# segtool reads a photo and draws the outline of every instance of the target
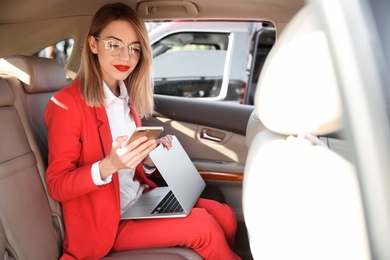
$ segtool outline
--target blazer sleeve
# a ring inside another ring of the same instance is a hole
[[[49,194],[56,200],[62,202],[69,200],[90,192],[100,188],[93,183],[91,173],[92,163],[88,164],[79,163],[83,157],[82,153],[85,143],[83,143],[83,134],[86,130],[84,125],[86,124],[85,119],[86,115],[81,107],[80,103],[84,101],[72,92],[64,91],[60,91],[50,100],[46,108],[44,117],[48,130],[48,145],[49,149],[48,161],[49,163],[46,175],[46,180],[48,187]]]

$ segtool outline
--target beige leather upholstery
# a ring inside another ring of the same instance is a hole
[[[35,93],[44,93],[57,91],[62,88],[67,84],[66,79],[65,72],[61,65],[52,60],[33,56],[26,56],[16,55],[0,59],[0,64],[1,72],[12,76],[18,79],[23,83],[25,91],[30,94]]]
[[[0,238],[6,239],[6,251],[0,252],[0,257],[4,258],[8,255],[13,258],[18,259],[58,259],[60,251],[55,229],[52,222],[50,205],[45,191],[40,173],[42,162],[40,163],[41,158],[36,156],[39,152],[36,144],[26,115],[17,100],[10,85],[2,78],[0,78],[0,116],[2,123],[0,126],[0,141],[2,149],[0,149],[0,224],[4,231]]]
[[[16,55],[0,59],[0,74],[12,76],[10,80],[14,81],[12,85],[16,86],[17,96],[27,112],[28,110],[28,116],[45,163],[47,165],[47,157],[48,153],[47,148],[47,131],[43,117],[43,113],[48,101],[54,93],[65,86],[67,82],[64,70],[62,66],[53,60],[31,56],[26,56]]]
[[[255,259],[370,259],[364,218],[358,182],[354,166],[323,143],[315,136],[329,134],[341,130],[343,126],[341,106],[337,83],[325,34],[321,29],[312,11],[312,6],[308,5],[302,9],[285,29],[268,57],[259,80],[255,101],[255,111],[267,129],[257,133],[250,146],[244,174],[243,203],[244,216],[248,230],[251,250]]]
[[[28,125],[32,130],[31,141],[37,145],[33,150],[37,160],[37,164],[42,183],[47,193],[45,178],[45,173],[47,165],[48,146],[47,145],[47,129],[44,121],[43,114],[47,103],[54,93],[65,86],[67,83],[64,69],[58,63],[53,60],[30,56],[16,55],[0,59],[0,75],[10,86],[15,96],[17,108],[26,114]],[[47,199],[50,205],[53,224],[54,225],[57,243],[61,249],[64,230],[62,216],[61,205],[47,194]]]
[[[6,250],[6,245],[7,247],[6,241],[6,237],[5,232],[1,223],[0,224],[0,256],[4,258],[2,259],[9,259],[9,256]]]
[[[249,118],[246,130],[246,136],[245,138],[246,142],[246,146],[249,148],[254,139],[257,134],[258,133],[266,129],[264,125],[261,121],[258,115],[256,110],[254,110],[251,114],[250,118]]]
[[[64,69],[53,60],[37,57],[17,56],[0,59],[0,168],[0,259],[59,259],[61,252],[64,230],[60,203],[56,202],[48,196],[45,181],[46,161],[47,151],[46,128],[43,118],[43,113],[48,101],[55,92],[66,85]],[[173,248],[145,249],[111,254],[104,259],[202,259],[193,249],[179,247]]]
[[[297,16],[294,23],[300,23],[300,29],[305,32],[293,31],[287,31],[279,39],[266,62],[266,73],[262,73],[259,82],[260,92],[255,97],[256,108],[255,109],[265,126],[272,131],[288,135],[300,133],[309,133],[320,135],[335,132],[342,129],[342,117],[341,105],[334,70],[332,66],[324,31],[311,28],[312,24],[304,21],[295,21],[301,17]],[[302,20],[307,20],[303,16]]]

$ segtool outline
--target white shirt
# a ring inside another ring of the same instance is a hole
[[[120,96],[117,98],[103,81],[103,85],[105,96],[105,106],[113,140],[116,140],[120,136],[127,135],[129,138],[134,131],[136,126],[134,121],[130,113],[130,108],[128,104],[129,99],[127,91],[123,81],[118,81],[120,90]],[[136,180],[134,180],[135,169],[122,169],[118,171],[120,187],[120,198],[121,214],[139,198],[143,191],[144,187]],[[112,179],[112,174],[103,180],[100,178],[99,161],[93,164],[91,171],[93,180],[96,185],[101,185],[109,183]],[[154,172],[145,169],[147,173]]]

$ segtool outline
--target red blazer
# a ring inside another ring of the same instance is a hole
[[[114,243],[120,219],[119,184],[117,173],[113,174],[111,183],[100,186],[95,185],[91,176],[91,168],[92,164],[104,158],[110,153],[112,145],[112,138],[105,107],[90,108],[83,99],[79,90],[77,80],[65,88],[54,95],[47,105],[44,117],[48,129],[49,163],[46,175],[46,180],[48,187],[49,195],[62,204],[63,213],[66,232],[63,246],[64,254],[62,259],[99,259],[108,254]],[[154,183],[146,177],[141,163],[136,170],[136,178],[152,187],[156,187]],[[132,115],[137,126],[141,125],[141,120],[131,108]]]

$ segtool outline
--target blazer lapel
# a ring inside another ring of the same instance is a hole
[[[95,111],[97,122],[98,129],[100,137],[100,139],[104,154],[104,156],[108,156],[111,150],[112,146],[112,137],[108,119],[107,114],[104,107],[94,107]]]
[[[95,111],[98,130],[99,132],[100,140],[103,150],[104,156],[107,156],[111,152],[113,140],[106,111],[104,107],[95,107],[94,109]],[[116,192],[115,192],[118,205],[120,205],[119,191],[120,191],[118,174],[114,173],[112,176],[112,181],[114,185]]]

